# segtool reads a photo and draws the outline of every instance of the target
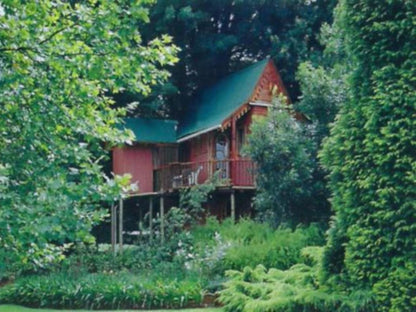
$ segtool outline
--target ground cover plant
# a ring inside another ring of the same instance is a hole
[[[59,309],[61,310],[51,309],[34,309],[20,306],[12,305],[0,305],[0,311],[3,312],[59,312],[71,312],[75,310],[65,310]],[[182,312],[180,311],[185,312],[183,311],[190,312],[219,312],[222,310],[219,308],[203,308],[199,309],[184,309],[178,310],[174,309],[166,310],[142,310],[142,312]],[[74,312],[87,312],[91,310],[89,310],[77,310]],[[138,310],[121,310],[124,312],[131,312],[136,311]],[[113,310],[109,311],[105,310],[100,310],[103,312],[112,312]]]
[[[302,250],[302,261],[287,270],[281,270],[273,268],[268,270],[262,264],[254,268],[247,267],[240,271],[231,270],[226,273],[230,279],[225,283],[225,288],[221,291],[220,300],[224,305],[224,310],[228,312],[293,312],[312,311],[331,312],[335,311],[348,312],[368,312],[377,311],[372,296],[365,292],[346,292],[336,287],[326,288],[321,288],[321,272],[323,247],[307,247]]]
[[[65,272],[26,277],[18,280],[14,283],[5,287],[0,291],[0,302],[17,304],[36,307],[65,308],[78,309],[82,308],[91,309],[123,309],[130,308],[134,309],[175,308],[194,306],[199,306],[203,298],[203,289],[198,280],[184,279],[180,280],[162,276],[158,278],[149,279],[147,275],[133,275],[128,272],[84,274],[70,275]]]

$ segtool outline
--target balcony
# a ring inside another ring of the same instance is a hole
[[[202,184],[214,175],[214,173],[219,171],[219,177],[224,179],[224,186],[243,187],[255,187],[255,163],[251,160],[231,160],[215,161],[217,160],[199,162],[177,163],[173,163],[154,170],[154,191],[166,191],[187,187],[198,184]]]

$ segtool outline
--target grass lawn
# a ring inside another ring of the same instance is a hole
[[[72,311],[83,312],[89,312],[92,310],[65,310],[43,309],[35,309],[29,308],[13,305],[0,305],[0,312],[58,312],[56,311],[63,312],[68,312]],[[174,312],[184,311],[189,312],[221,312],[221,308],[208,308],[204,309],[193,309],[171,310],[152,310],[147,312],[161,312],[165,311]],[[143,310],[117,310],[119,311],[130,312],[128,311],[135,312],[139,311],[146,312]],[[101,310],[100,312],[106,312]]]

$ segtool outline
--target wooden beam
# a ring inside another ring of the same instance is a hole
[[[231,218],[234,223],[236,221],[235,204],[235,193],[236,192],[232,191],[230,196],[231,198]]]
[[[119,252],[121,255],[123,248],[123,201],[122,197],[119,201]]]
[[[160,229],[161,239],[162,245],[164,242],[164,208],[164,199],[163,194],[160,198]]]

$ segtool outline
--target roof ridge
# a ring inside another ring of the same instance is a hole
[[[203,91],[220,83],[224,80],[226,80],[235,75],[241,74],[247,71],[253,70],[254,67],[260,66],[264,61],[264,65],[265,67],[270,59],[271,58],[267,57],[259,61],[257,61],[245,67],[239,69],[235,71],[229,73],[218,79],[217,81],[206,86],[201,88],[197,93],[198,94],[202,91]]]

